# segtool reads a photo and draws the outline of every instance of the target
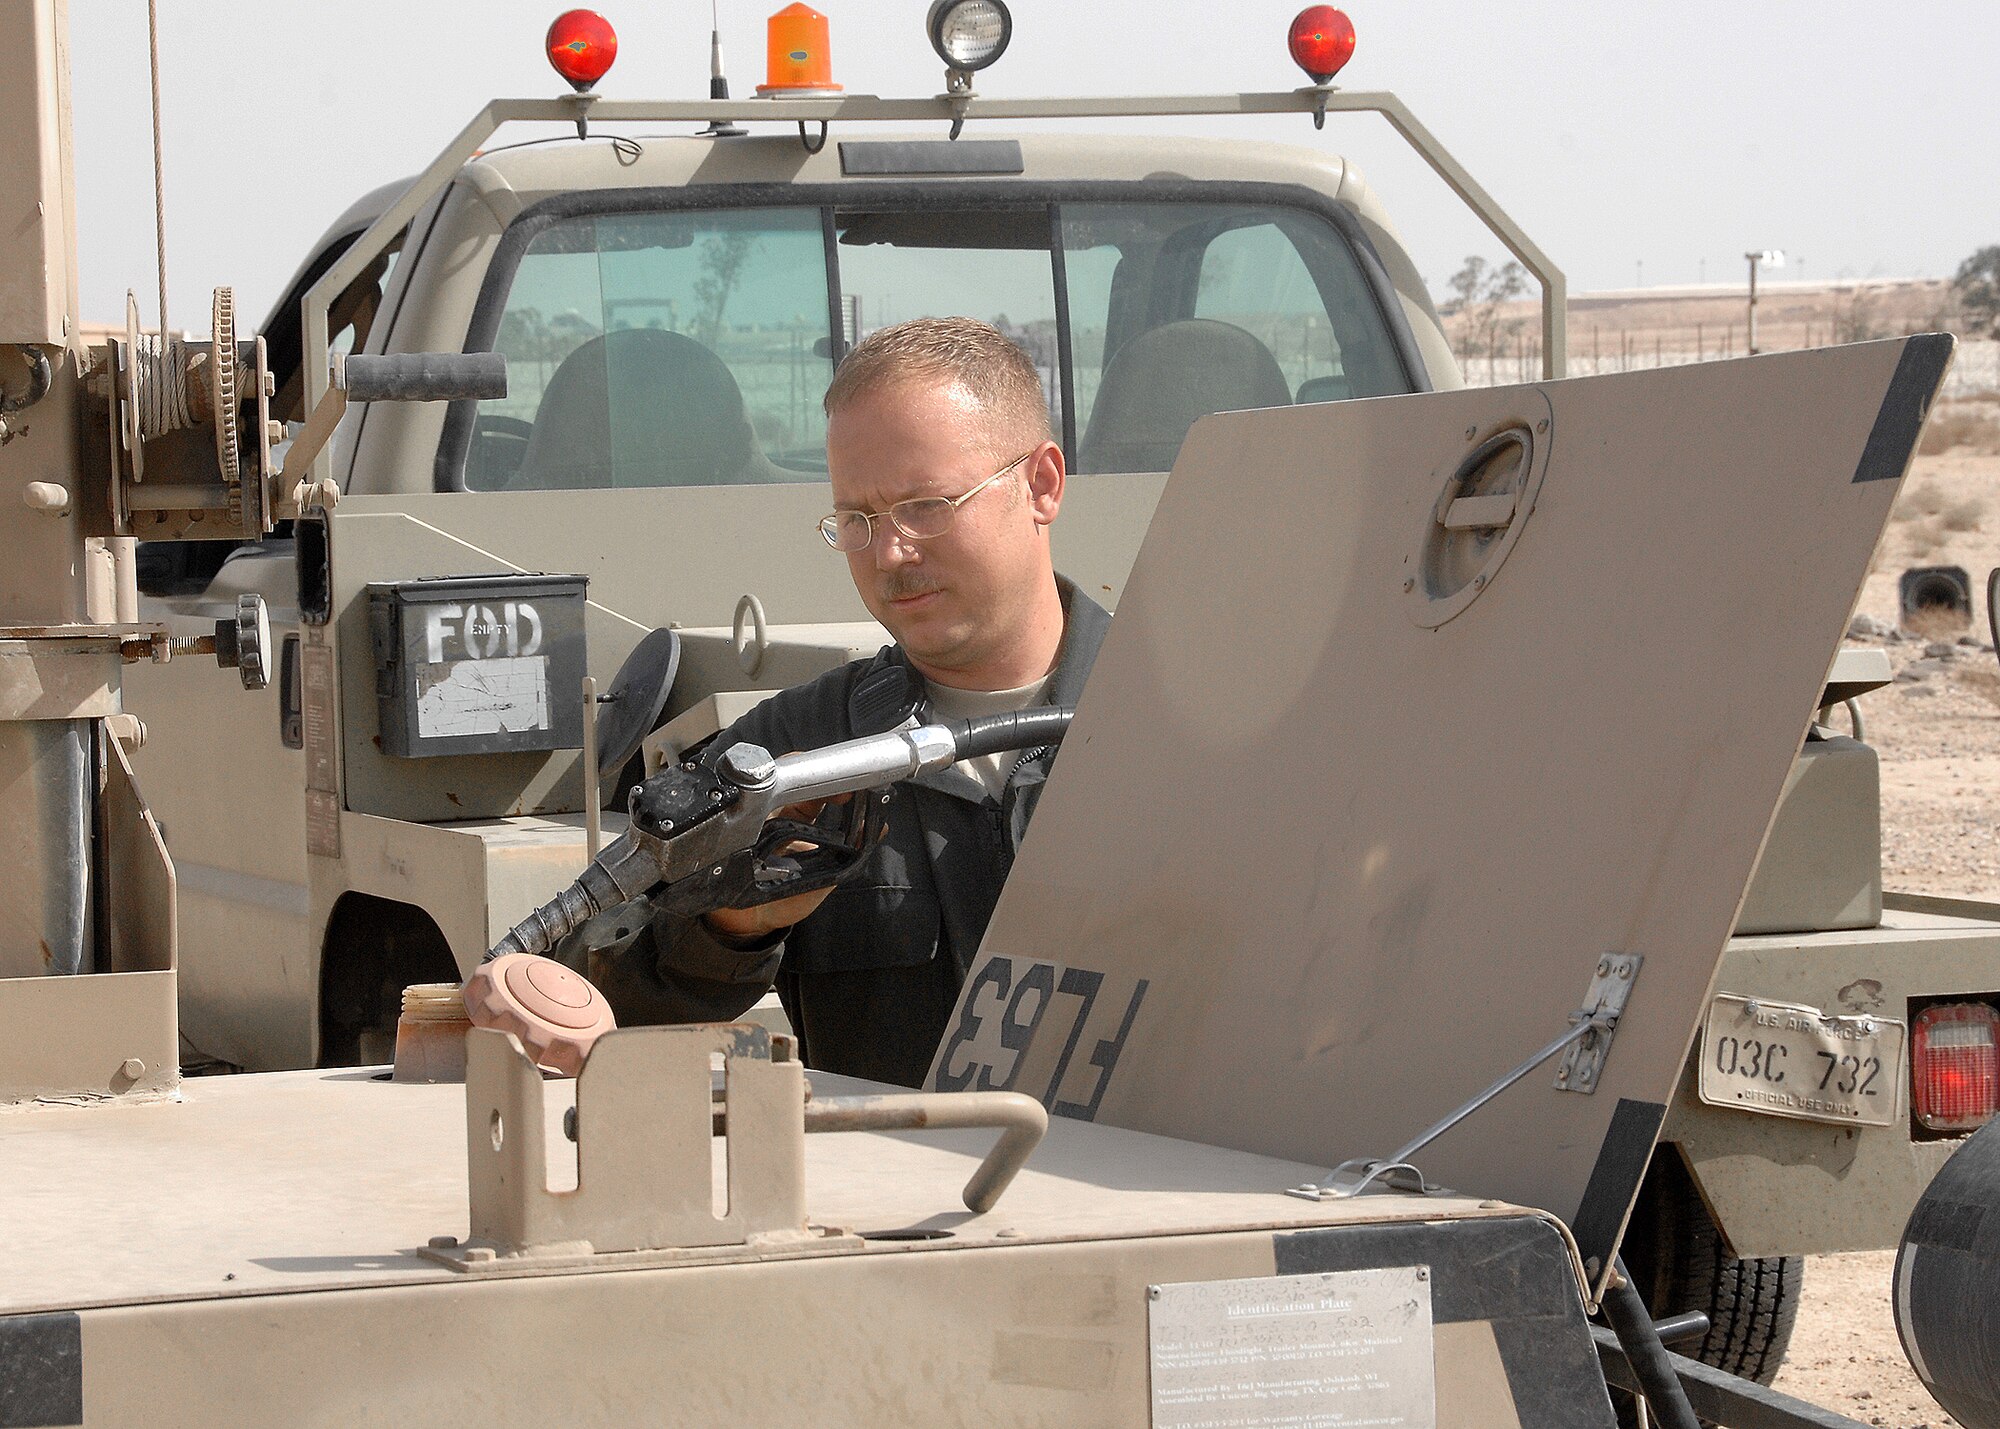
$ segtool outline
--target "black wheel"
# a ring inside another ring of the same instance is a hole
[[[1738,1259],[1730,1255],[1719,1231],[1709,1216],[1676,1149],[1661,1147],[1643,1184],[1621,1252],[1638,1290],[1656,1319],[1696,1310],[1708,1315],[1712,1327],[1702,1339],[1670,1346],[1676,1352],[1761,1384],[1769,1384],[1779,1370],[1792,1334],[1803,1285],[1804,1257]]]

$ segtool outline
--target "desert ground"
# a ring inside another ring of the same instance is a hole
[[[1898,679],[1859,701],[1869,739],[1881,757],[1885,888],[2000,900],[2000,664],[1992,648],[1985,595],[1986,575],[2000,564],[2000,401],[1941,403],[1868,578],[1851,642],[1887,649]],[[1923,1390],[1901,1352],[1889,1307],[1893,1250],[1810,1259],[1798,1327],[1775,1387],[1885,1429],[1935,1429],[1956,1424]],[[1970,625],[1917,621],[1928,628],[1908,632],[1901,619],[1898,579],[1907,568],[1957,564],[1973,578],[1974,610]]]

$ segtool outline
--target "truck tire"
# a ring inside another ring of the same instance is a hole
[[[1740,1260],[1730,1255],[1675,1147],[1662,1146],[1644,1181],[1621,1252],[1641,1296],[1657,1318],[1698,1310],[1709,1317],[1711,1328],[1702,1339],[1672,1345],[1674,1351],[1760,1384],[1769,1384],[1779,1370],[1792,1334],[1803,1285],[1804,1258],[1795,1256]]]

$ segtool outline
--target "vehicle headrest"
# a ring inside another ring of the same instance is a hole
[[[1080,469],[1087,472],[1165,471],[1171,467],[1189,427],[1200,417],[1213,412],[1289,405],[1290,387],[1270,350],[1252,334],[1231,324],[1208,319],[1187,319],[1155,327],[1128,341],[1106,365],[1080,451]]]
[[[653,329],[628,329],[589,339],[564,358],[545,388],[518,474],[509,484],[517,489],[714,485],[782,479],[763,454],[747,417],[740,389],[725,363],[701,343],[683,334]]]

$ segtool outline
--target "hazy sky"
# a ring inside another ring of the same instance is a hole
[[[1948,276],[1971,250],[2000,241],[2000,14],[1992,0],[1919,0],[1901,7],[1851,1],[1515,0],[1507,5],[1454,0],[1355,1],[1358,52],[1340,80],[1353,89],[1393,89],[1565,270],[1574,290],[1739,279],[1746,248],[1783,248],[1803,260],[1802,276]],[[209,288],[228,282],[254,322],[324,228],[360,191],[417,170],[492,96],[547,96],[562,90],[539,45],[558,4],[432,0],[161,0],[170,312],[175,326],[206,329]],[[1280,89],[1302,82],[1283,45],[1296,4],[1017,0],[1012,49],[979,83],[982,93],[1019,96]],[[118,318],[129,286],[153,321],[154,235],[144,0],[71,0],[82,306],[86,320]],[[1133,127],[1259,136],[1344,151],[1371,178],[1435,291],[1469,253],[1502,253],[1377,117],[1332,117],[1324,133],[1287,118]],[[937,93],[943,74],[921,31],[926,0],[827,0],[836,76],[849,90],[900,96]],[[683,0],[604,4],[621,37],[620,58],[600,90],[613,97],[705,96],[709,11]],[[760,82],[765,15],[779,4],[724,0],[721,24],[737,95]]]

